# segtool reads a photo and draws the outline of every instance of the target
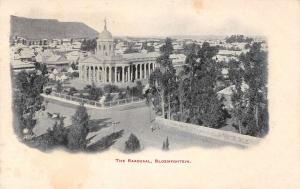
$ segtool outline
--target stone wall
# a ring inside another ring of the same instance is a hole
[[[173,127],[180,130],[191,133],[208,137],[213,138],[217,140],[228,142],[244,146],[250,146],[256,144],[258,144],[261,140],[261,138],[254,137],[231,132],[229,131],[224,131],[219,129],[215,129],[188,123],[180,122],[172,120],[165,119],[160,117],[156,117],[156,122],[161,126],[166,126]]]

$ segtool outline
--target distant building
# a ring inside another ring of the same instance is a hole
[[[97,45],[95,55],[87,56],[86,58],[79,61],[79,78],[83,81],[90,83],[94,82],[97,83],[104,83],[133,82],[137,80],[140,80],[149,78],[151,73],[156,67],[156,59],[160,54],[156,52],[148,53],[135,53],[120,55],[115,55],[115,49],[114,40],[111,33],[107,29],[105,20],[104,30],[101,32],[97,41]]]
[[[67,71],[70,65],[70,61],[65,57],[67,56],[61,55],[53,55],[49,57],[44,59],[42,62],[42,63],[46,64],[48,68],[56,69],[56,70],[60,71],[60,72],[64,70]]]
[[[20,60],[12,60],[11,63],[12,69],[14,72],[18,72],[23,70],[27,71],[36,69],[35,68],[34,63],[30,62],[24,62]]]

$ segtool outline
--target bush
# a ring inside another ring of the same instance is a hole
[[[106,96],[105,101],[106,102],[112,101],[113,97],[109,92]]]
[[[166,151],[170,150],[169,149],[169,143],[168,136],[164,142],[163,140],[163,145],[162,149]]]
[[[62,72],[67,72],[66,68],[62,68],[61,71]]]
[[[77,72],[73,72],[72,75],[72,77],[79,77],[79,73]]]
[[[67,135],[67,139],[68,143],[67,144],[67,148],[73,151],[82,150],[83,150],[86,148],[87,142],[86,137],[88,133],[88,131],[87,127],[82,127],[82,125],[72,125],[69,130],[69,131]]]
[[[108,85],[105,85],[103,89],[105,93],[116,93],[120,91],[119,87],[115,85],[110,84],[106,84]]]
[[[45,94],[49,95],[50,93],[51,95],[52,89],[53,88],[46,88],[45,90]]]
[[[126,98],[126,94],[124,94],[124,93],[120,91],[118,94],[118,99],[125,99]]]
[[[125,151],[131,153],[131,152],[135,152],[140,151],[141,147],[140,148],[140,143],[138,139],[135,135],[131,133],[131,134],[128,139],[125,143]]]
[[[56,90],[59,94],[60,93],[63,91],[63,87],[61,82],[59,81],[57,81],[56,86]]]
[[[55,145],[61,145],[65,146],[67,144],[67,140],[66,135],[67,137],[67,132],[64,126],[64,124],[62,120],[61,120],[59,124],[56,121],[53,127],[51,128],[53,129],[48,129],[47,131],[49,135],[49,137],[51,137],[54,144]]]
[[[68,92],[68,96],[69,95],[73,96],[74,94],[75,92],[76,94],[77,90],[75,87],[71,87]]]

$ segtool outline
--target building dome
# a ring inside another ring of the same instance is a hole
[[[112,39],[112,35],[107,29],[106,23],[106,19],[104,20],[105,26],[104,24],[104,29],[99,35],[99,39]]]
[[[105,29],[105,30],[102,31],[99,35],[99,39],[112,39],[112,35],[109,31]]]

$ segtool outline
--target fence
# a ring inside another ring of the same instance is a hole
[[[101,103],[97,101],[90,100],[83,98],[73,96],[59,93],[54,92],[50,92],[52,93],[48,96],[53,96],[65,99],[66,100],[72,101],[75,102],[87,104],[96,107],[110,107],[119,105],[123,105],[131,103],[135,103],[144,101],[145,99],[138,97],[133,97],[125,99],[120,99],[118,100],[105,102]]]
[[[243,146],[248,146],[259,143],[262,140],[259,138],[240,134],[231,132],[229,131],[224,131],[219,129],[215,129],[197,125],[182,122],[166,119],[160,117],[156,117],[156,122],[160,125],[173,127],[187,132],[191,132],[191,133],[200,135],[208,137],[227,142],[234,144],[237,144]]]

